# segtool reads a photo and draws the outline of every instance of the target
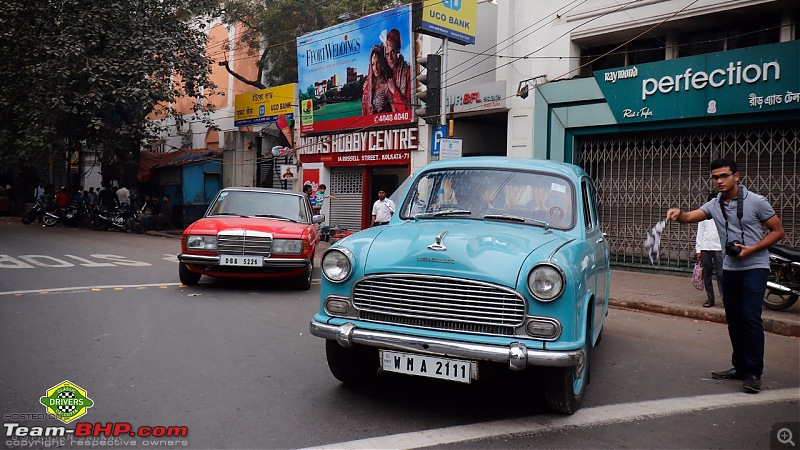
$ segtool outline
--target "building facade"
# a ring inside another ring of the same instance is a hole
[[[425,71],[413,60],[429,54],[443,55],[444,127],[431,126],[412,115],[392,116],[390,123],[324,122],[332,118],[374,117],[367,113],[346,110],[360,93],[350,91],[370,74],[359,65],[376,45],[384,46],[392,25],[373,30],[355,20],[336,43],[337,54],[359,53],[347,59],[340,73],[312,71],[309,79],[300,76],[293,134],[296,155],[274,157],[266,151],[278,142],[281,132],[271,125],[234,128],[232,103],[218,109],[218,135],[190,127],[191,146],[208,147],[214,139],[224,144],[223,185],[261,185],[300,190],[304,184],[325,184],[337,200],[326,200],[323,208],[328,224],[355,230],[368,226],[371,205],[380,186],[389,193],[409,175],[440,156],[441,138],[460,139],[459,157],[494,155],[567,161],[583,167],[596,181],[604,226],[611,243],[613,264],[643,268],[652,267],[641,246],[647,232],[673,206],[698,207],[713,187],[708,178],[708,164],[719,156],[732,156],[739,162],[745,186],[768,197],[783,221],[786,232],[785,244],[800,246],[800,179],[798,175],[800,92],[798,29],[800,6],[793,0],[727,0],[667,1],[561,0],[545,3],[522,0],[477,0],[474,45],[465,45],[414,32],[402,34],[400,50],[411,69],[411,109],[419,105],[417,76]],[[688,271],[694,259],[694,226],[671,224],[666,229],[656,270]],[[324,33],[298,40],[299,65],[330,64],[324,51],[300,53],[304,43],[326,39]],[[229,77],[216,83],[233,94],[253,91]],[[279,167],[295,164],[300,174],[288,183],[280,179]],[[235,45],[227,57],[240,66],[253,63],[237,55]],[[215,28],[220,40],[235,37],[235,30]]]
[[[783,244],[800,246],[800,191],[798,125],[800,80],[798,28],[800,5],[789,1],[610,1],[564,1],[540,3],[510,0],[479,4],[479,31],[475,47],[448,46],[447,64],[448,115],[455,136],[463,138],[463,156],[493,154],[571,162],[585,168],[597,184],[603,223],[611,244],[613,265],[653,268],[641,246],[647,233],[665,214],[668,207],[697,208],[713,188],[709,178],[709,162],[721,156],[732,156],[739,162],[745,186],[769,198],[787,230]],[[661,257],[653,269],[687,271],[694,262],[694,225],[669,224],[663,236]],[[496,110],[485,110],[468,104],[484,86],[503,82],[506,92]],[[425,52],[436,51],[440,43],[433,39],[424,40]]]

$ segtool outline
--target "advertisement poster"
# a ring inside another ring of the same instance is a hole
[[[297,41],[298,53],[298,86],[301,115],[300,133],[317,133],[335,130],[358,129],[410,123],[414,120],[412,103],[414,90],[412,82],[414,61],[413,42],[411,28],[410,6],[406,5],[378,13],[299,37]]]
[[[282,180],[294,180],[297,176],[298,170],[296,165],[280,165],[280,172]]]
[[[308,185],[312,186],[312,195],[316,193],[319,185],[319,169],[303,169],[303,186]]]

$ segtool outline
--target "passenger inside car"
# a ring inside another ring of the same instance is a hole
[[[436,210],[444,208],[451,208],[458,205],[458,202],[453,184],[453,179],[449,177],[445,177],[441,180],[436,200],[433,206]]]

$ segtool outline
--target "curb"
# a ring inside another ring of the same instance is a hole
[[[616,308],[650,312],[689,318],[725,324],[727,323],[724,314],[724,310],[699,310],[676,307],[671,305],[647,303],[641,301],[610,298],[609,305]],[[800,337],[800,324],[781,321],[770,318],[763,317],[764,332],[793,337]]]

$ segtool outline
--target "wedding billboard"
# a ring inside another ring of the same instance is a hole
[[[300,133],[316,133],[411,123],[414,119],[412,103],[413,95],[412,74],[414,59],[410,6],[406,5],[371,15],[302,36],[297,39],[298,63],[298,91],[300,103]]]

